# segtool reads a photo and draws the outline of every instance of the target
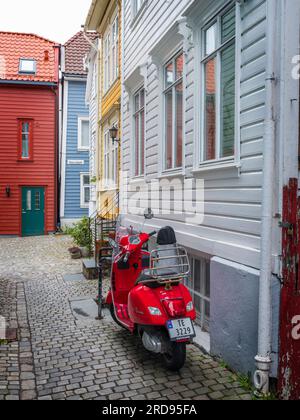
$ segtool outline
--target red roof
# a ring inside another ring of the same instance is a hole
[[[56,50],[59,46],[58,44],[36,35],[32,34],[9,32],[0,32],[0,80],[40,82],[58,82],[58,54]],[[20,59],[31,59],[36,61],[36,73],[33,75],[19,73]]]
[[[83,31],[78,31],[65,45],[65,73],[72,75],[86,75],[86,70],[84,66],[84,59],[91,49],[93,41],[99,36],[95,33],[87,32],[89,33],[84,34]],[[85,38],[87,37],[89,38],[90,42]]]

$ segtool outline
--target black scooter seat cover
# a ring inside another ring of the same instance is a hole
[[[157,240],[157,244],[160,245],[173,245],[177,243],[176,236],[175,232],[173,228],[169,226],[168,226],[161,229],[160,230],[158,234]]]

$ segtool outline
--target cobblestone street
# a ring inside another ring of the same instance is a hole
[[[76,320],[71,309],[70,300],[76,298],[95,298],[97,294],[97,281],[66,282],[62,277],[66,274],[76,274],[81,272],[81,262],[71,260],[67,250],[71,243],[68,237],[56,237],[51,236],[36,238],[0,238],[0,314],[5,317],[10,328],[17,328],[18,340],[14,342],[4,343],[0,346],[0,399],[128,399],[180,400],[201,399],[251,399],[251,397],[234,378],[232,374],[194,346],[189,346],[186,366],[177,374],[166,371],[159,356],[153,355],[144,350],[139,341],[115,325],[107,312],[103,321],[90,320],[82,321]]]

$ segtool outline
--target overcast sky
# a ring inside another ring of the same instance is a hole
[[[0,31],[28,32],[37,34],[45,37],[53,41],[64,43],[78,31],[81,29],[81,25],[84,24],[92,0],[0,0]]]

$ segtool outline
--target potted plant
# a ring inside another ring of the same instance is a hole
[[[89,219],[86,217],[84,217],[70,229],[68,233],[70,234],[78,248],[72,248],[68,251],[72,254],[72,253],[76,255],[79,249],[82,257],[90,257],[92,250],[92,235],[91,235]]]

